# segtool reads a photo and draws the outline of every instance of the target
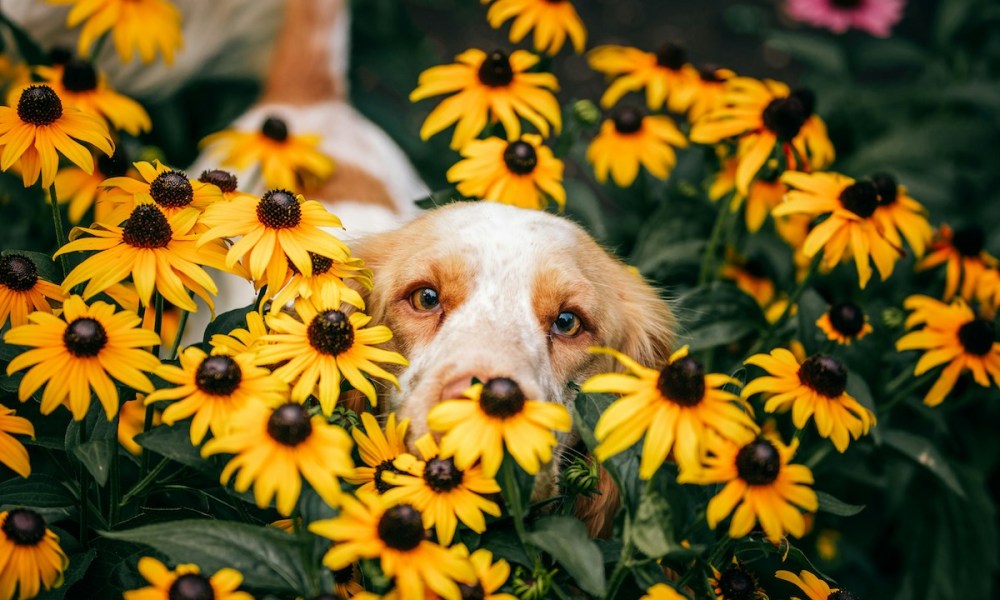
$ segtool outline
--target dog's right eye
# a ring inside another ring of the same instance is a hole
[[[414,291],[410,296],[410,301],[411,305],[415,310],[420,311],[427,312],[435,310],[440,306],[439,293],[435,289],[428,287],[423,287]]]

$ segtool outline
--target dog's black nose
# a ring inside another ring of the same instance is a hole
[[[482,409],[487,415],[503,418],[519,413],[522,409],[525,401],[525,397],[520,387],[514,380],[504,377],[489,379],[484,385],[479,400]]]

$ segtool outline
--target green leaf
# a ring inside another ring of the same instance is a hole
[[[82,422],[71,421],[66,431],[65,444],[65,451],[80,461],[102,488],[107,483],[111,461],[117,449],[117,433],[118,419],[117,415],[112,421],[108,421],[101,403],[92,398],[90,407]],[[89,432],[85,441],[83,438],[83,431]]]
[[[56,520],[67,517],[73,513],[77,503],[76,497],[67,486],[51,475],[35,472],[28,479],[14,478],[0,483],[0,510],[7,511],[14,508],[23,507],[31,508],[50,521]]]
[[[634,517],[627,525],[626,539],[630,538],[638,549],[651,558],[659,558],[682,547],[676,541],[673,529],[671,514],[672,509],[667,500],[655,492],[643,494]]]
[[[866,505],[855,505],[846,503],[831,495],[823,492],[816,492],[819,501],[818,512],[826,512],[837,516],[846,517],[854,516],[865,509]]]
[[[97,549],[91,549],[84,553],[69,555],[69,566],[64,573],[64,579],[62,585],[58,588],[43,592],[36,596],[36,600],[62,600],[73,585],[81,580],[84,576],[97,555]]]
[[[226,521],[204,520],[180,520],[123,531],[99,532],[105,538],[147,545],[164,554],[171,563],[195,563],[205,572],[212,573],[222,568],[230,567],[242,572],[246,587],[267,589],[293,595],[305,591],[307,579],[296,537],[272,527],[264,527]]]
[[[926,438],[901,430],[888,430],[883,432],[883,440],[884,444],[896,450],[931,472],[946,486],[960,497],[965,497],[965,492],[951,467],[937,448]]]
[[[252,304],[245,307],[235,309],[220,314],[210,323],[206,327],[203,340],[205,343],[209,343],[213,335],[220,334],[225,335],[236,329],[247,327],[246,315],[250,312],[254,310],[254,305]]]
[[[567,516],[549,516],[536,521],[532,532],[527,535],[528,541],[549,554],[562,565],[580,588],[589,593],[598,596],[604,596],[606,586],[604,564],[600,550],[587,533],[586,526],[578,519]]]
[[[192,467],[202,471],[211,471],[210,466],[201,456],[199,448],[192,445],[190,438],[190,424],[187,420],[171,426],[162,425],[152,428],[150,431],[138,434],[135,439],[140,446],[186,466]]]
[[[641,444],[637,444],[623,452],[609,458],[602,463],[602,467],[608,472],[623,495],[626,506],[636,506],[639,500],[642,485],[638,476]],[[592,433],[601,414],[616,400],[616,396],[609,394],[578,394],[573,407],[575,428],[588,449],[592,452],[598,443]]]
[[[714,282],[707,285],[696,288],[680,296],[675,304],[678,320],[686,325],[686,331],[682,332],[679,343],[688,344],[692,352],[732,343],[762,328],[766,323],[762,311],[754,299],[729,282]]]

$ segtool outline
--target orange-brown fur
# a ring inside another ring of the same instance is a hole
[[[332,50],[329,46],[329,33],[333,28],[337,19],[344,18],[344,0],[285,0],[284,19],[266,79],[263,102],[295,104],[308,104],[342,97],[345,93],[342,82],[338,81],[330,70],[329,65]]]

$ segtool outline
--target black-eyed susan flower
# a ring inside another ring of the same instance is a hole
[[[304,401],[311,395],[316,395],[326,416],[331,414],[339,398],[342,379],[346,379],[353,387],[364,394],[373,406],[376,402],[376,390],[365,374],[378,377],[398,386],[397,378],[375,363],[386,363],[405,366],[408,362],[398,353],[374,347],[392,339],[392,332],[384,325],[365,328],[372,318],[357,311],[347,315],[339,304],[333,302],[334,290],[326,286],[320,294],[309,299],[299,298],[294,306],[298,319],[287,313],[267,315],[267,324],[271,332],[263,337],[264,345],[257,350],[257,364],[269,365],[286,362],[273,371],[275,376],[292,385],[291,396],[295,401]]]
[[[606,109],[613,107],[625,94],[645,88],[647,105],[650,110],[659,110],[666,106],[673,113],[683,113],[688,107],[696,92],[700,80],[697,70],[688,63],[684,48],[672,42],[666,42],[655,52],[647,52],[636,48],[612,45],[598,46],[587,53],[588,66],[613,80],[600,99],[601,106]]]
[[[219,354],[223,353],[233,355],[248,353],[254,354],[263,344],[262,337],[268,333],[261,313],[250,311],[245,316],[247,327],[234,329],[227,334],[214,334],[210,340],[214,353]]]
[[[677,589],[664,583],[659,583],[650,587],[639,600],[688,600],[687,596],[677,591]]]
[[[484,547],[473,552],[469,557],[477,582],[470,584],[460,583],[459,587],[462,593],[461,599],[472,598],[480,598],[484,600],[516,600],[516,596],[504,593],[499,593],[499,590],[506,582],[510,575],[510,566],[504,559],[498,559],[493,563],[493,554]],[[459,554],[468,555],[468,551],[464,545],[459,544],[455,548]]]
[[[373,414],[361,413],[361,426],[353,428],[351,432],[364,465],[356,467],[353,474],[345,477],[349,483],[360,486],[359,492],[378,494],[383,494],[392,486],[382,478],[384,473],[397,471],[393,461],[407,451],[405,439],[410,419],[403,419],[397,424],[395,413],[390,413],[387,418],[384,433]]]
[[[526,119],[546,138],[552,128],[557,134],[561,128],[561,112],[559,104],[553,93],[559,89],[555,76],[549,73],[527,72],[539,62],[539,56],[523,50],[517,50],[509,55],[499,50],[489,53],[476,49],[470,49],[456,56],[457,63],[433,67],[420,74],[418,86],[409,96],[412,102],[444,94],[455,94],[444,100],[429,114],[420,131],[420,136],[424,141],[457,121],[451,144],[452,149],[459,149],[482,132],[490,121],[497,120],[502,124],[509,140],[517,140],[522,132],[520,118]]]
[[[0,329],[4,328],[9,322],[12,327],[27,324],[29,314],[35,311],[52,312],[50,301],[57,303],[61,302],[65,296],[59,286],[40,278],[36,264],[27,256],[15,253],[6,253],[0,256]]]
[[[711,66],[706,66],[697,69],[698,77],[697,85],[691,86],[683,86],[677,90],[678,97],[676,102],[681,106],[686,106],[688,120],[693,123],[719,106],[725,90],[725,82],[735,76],[734,72],[728,69]]]
[[[117,203],[108,200],[109,196],[126,193],[118,188],[105,188],[101,186],[108,178],[124,177],[129,171],[130,165],[125,158],[120,144],[110,157],[101,154],[97,155],[93,172],[89,173],[74,165],[68,166],[58,171],[54,183],[59,204],[68,203],[68,218],[73,225],[80,223],[90,208],[94,207],[93,222],[108,222],[115,205],[124,203],[125,199]]]
[[[234,488],[241,493],[253,486],[256,503],[261,508],[267,507],[276,495],[276,509],[283,515],[290,515],[299,497],[303,477],[327,504],[337,507],[341,498],[339,478],[353,473],[353,463],[350,455],[352,443],[346,432],[318,415],[310,417],[308,410],[299,403],[285,403],[275,408],[254,400],[232,415],[226,432],[206,442],[202,449],[203,456],[225,453],[234,455],[221,473],[221,481],[226,485],[236,474]]]
[[[146,405],[165,400],[174,401],[162,411],[162,421],[168,425],[193,416],[190,432],[191,443],[199,446],[210,428],[215,437],[220,436],[228,426],[234,414],[253,399],[269,405],[278,405],[287,395],[287,386],[280,380],[272,376],[268,370],[254,365],[252,354],[229,356],[224,354],[210,355],[192,345],[180,354],[180,366],[162,365],[155,373],[165,381],[178,385],[171,388],[161,388],[148,395],[145,400]]]
[[[803,570],[797,575],[791,571],[780,570],[775,573],[775,578],[794,584],[807,595],[808,600],[855,600],[854,595],[847,591],[839,588],[833,588],[810,572]],[[803,600],[796,597],[791,597],[791,600]]]
[[[67,17],[67,26],[71,29],[83,23],[78,43],[78,53],[82,56],[89,55],[91,46],[107,33],[113,38],[117,53],[123,62],[129,63],[137,52],[143,63],[152,63],[158,53],[162,55],[166,64],[172,64],[175,54],[182,47],[181,12],[168,0],[48,0],[54,4],[72,4]]]
[[[996,316],[997,310],[1000,309],[1000,269],[993,267],[985,270],[980,277],[976,290],[975,297],[981,307],[981,312],[986,316]]]
[[[326,227],[342,227],[340,220],[324,208],[319,202],[305,199],[286,190],[277,189],[267,192],[261,199],[251,196],[238,197],[226,202],[218,202],[209,206],[200,218],[200,222],[209,228],[199,239],[200,246],[222,238],[242,237],[230,247],[226,257],[226,265],[232,267],[242,259],[257,286],[269,285],[271,296],[278,291],[277,287],[286,281],[290,263],[307,276],[312,276],[312,260],[309,252],[341,262],[349,261],[349,250],[339,239],[321,228]]]
[[[611,116],[602,123],[599,134],[594,138],[587,150],[586,159],[593,165],[596,179],[603,184],[610,174],[616,184],[622,187],[630,185],[638,175],[640,165],[645,167],[650,174],[659,179],[666,179],[676,163],[675,147],[686,147],[687,141],[670,117],[659,115],[645,115],[641,109],[622,105]]]
[[[573,4],[568,0],[495,0],[487,12],[487,19],[493,28],[499,29],[503,23],[513,18],[509,35],[512,43],[518,43],[534,28],[533,45],[535,50],[551,55],[557,54],[568,36],[576,52],[582,53],[586,43],[587,32]]]
[[[826,134],[825,124],[814,112],[815,97],[810,90],[791,90],[784,84],[770,80],[761,81],[745,77],[727,79],[721,103],[693,124],[690,135],[692,142],[707,144],[717,143],[730,138],[738,138],[737,154],[739,161],[735,176],[737,189],[742,193],[747,193],[751,181],[777,149],[788,170],[826,167],[833,160],[834,150]]]
[[[217,169],[210,169],[202,172],[198,179],[199,182],[216,186],[222,194],[222,199],[228,201],[240,196],[247,196],[251,195],[238,190],[238,179],[236,175],[228,171]]]
[[[71,290],[74,286],[87,282],[82,296],[88,299],[131,276],[142,306],[150,306],[154,289],[175,306],[190,312],[197,311],[197,306],[187,292],[195,292],[211,309],[214,305],[211,297],[218,292],[217,286],[203,266],[229,271],[242,272],[242,266],[226,264],[227,248],[222,242],[217,241],[199,246],[199,236],[191,232],[197,223],[198,213],[193,209],[179,212],[168,218],[155,204],[138,204],[121,225],[96,224],[94,228],[78,228],[74,230],[76,238],[58,250],[55,256],[78,251],[96,251],[71,271],[62,284],[64,290]]]
[[[288,264],[289,269],[288,278],[282,285],[276,286],[278,290],[271,303],[271,312],[277,312],[289,305],[297,298],[309,298],[321,295],[324,288],[330,287],[332,292],[331,301],[334,304],[346,303],[360,310],[364,310],[364,301],[358,291],[346,283],[344,279],[350,279],[365,288],[371,289],[371,271],[365,267],[362,259],[350,258],[344,263],[309,251],[312,264],[312,274],[308,276],[299,271],[290,260]]]
[[[760,587],[756,576],[734,557],[733,562],[720,572],[714,565],[711,566],[713,575],[708,579],[717,600],[769,600],[766,592]]]
[[[8,512],[0,512],[0,597],[6,600],[14,598],[16,589],[21,600],[37,597],[43,587],[46,591],[61,586],[63,581],[63,574],[69,563],[68,557],[59,545],[59,537],[48,528],[43,517],[30,509],[15,509]]]
[[[811,416],[821,437],[829,438],[839,452],[844,452],[851,440],[866,434],[875,423],[875,415],[846,392],[848,373],[842,362],[832,356],[817,354],[800,362],[791,351],[778,347],[767,354],[756,354],[746,359],[745,364],[758,366],[768,372],[768,376],[758,377],[744,387],[742,395],[746,398],[758,393],[763,393],[767,399],[763,410],[770,413],[791,411],[793,423],[797,429],[803,429]]]
[[[36,74],[60,97],[64,107],[80,109],[84,112],[104,119],[114,128],[136,136],[151,129],[150,117],[141,104],[130,98],[113,90],[108,83],[104,74],[98,72],[94,65],[83,59],[73,58],[61,65],[35,67]]]
[[[28,452],[22,444],[10,434],[27,435],[34,438],[34,427],[28,419],[15,416],[15,411],[4,406],[0,405],[0,463],[6,466],[22,477],[28,477],[31,472]]]
[[[853,342],[861,339],[874,331],[861,307],[851,302],[844,302],[832,306],[817,320],[816,324],[823,332],[828,339],[842,345],[849,345]]]
[[[904,238],[917,258],[922,258],[933,234],[933,230],[928,221],[926,209],[908,194],[906,187],[898,183],[892,175],[885,173],[877,173],[870,178],[880,198],[873,217],[881,226],[881,231],[893,246],[902,247],[902,238]]]
[[[172,570],[155,558],[143,556],[138,563],[138,570],[150,585],[139,589],[124,592],[124,600],[253,600],[253,596],[238,589],[243,580],[242,574],[231,568],[222,568],[210,577],[203,575],[198,566],[193,564],[179,564]]]
[[[0,170],[6,171],[17,163],[25,187],[32,185],[41,177],[42,186],[47,188],[53,184],[58,167],[59,155],[64,156],[87,173],[93,173],[94,162],[91,154],[78,140],[91,144],[109,156],[114,152],[114,146],[107,127],[102,120],[79,110],[65,108],[56,93],[47,85],[31,85],[23,90],[18,97],[15,108],[0,105]]]
[[[276,116],[269,116],[264,121],[259,131],[253,132],[230,130],[214,133],[204,138],[199,145],[211,155],[220,156],[222,165],[244,170],[259,169],[267,189],[286,189],[301,192],[306,182],[322,182],[329,178],[335,169],[334,161],[318,148],[322,138],[316,134],[293,134],[289,132],[287,122]]]
[[[334,580],[334,592],[335,596],[324,596],[322,595],[312,600],[337,600],[347,598],[351,598],[365,591],[360,582],[361,578],[360,571],[356,563],[343,568],[331,572]]]
[[[143,347],[160,343],[156,333],[138,328],[141,319],[134,313],[126,311],[116,312],[113,305],[99,301],[87,306],[82,298],[74,295],[64,301],[62,314],[58,317],[44,312],[34,312],[29,317],[29,323],[9,330],[4,336],[5,343],[33,347],[13,358],[7,367],[7,375],[31,367],[20,383],[18,392],[19,400],[25,401],[45,384],[41,402],[41,414],[49,414],[60,404],[65,404],[77,421],[83,419],[90,405],[92,392],[96,394],[110,421],[119,409],[119,396],[112,378],[136,390],[147,393],[152,391],[152,384],[144,372],[152,372],[160,365],[159,360]]]
[[[733,281],[738,288],[754,298],[762,308],[769,306],[776,296],[775,286],[766,263],[759,258],[755,257],[746,258],[738,254],[732,248],[727,248],[726,261],[720,270],[720,274],[723,278]]]
[[[735,175],[739,160],[737,156],[730,157],[721,157],[722,167],[713,180],[709,190],[709,197],[714,201],[720,200],[728,194],[733,195],[728,207],[734,212],[745,206],[744,217],[747,231],[754,233],[760,230],[770,212],[782,202],[788,189],[780,180],[777,159],[769,160],[758,177],[753,180],[745,194],[736,190]]]
[[[411,505],[403,504],[387,507],[378,495],[361,493],[355,498],[344,496],[337,518],[313,522],[308,528],[311,532],[332,540],[334,544],[323,558],[324,565],[333,570],[341,569],[362,558],[379,559],[382,571],[386,576],[395,578],[397,592],[402,600],[425,598],[425,586],[447,600],[459,600],[462,596],[459,583],[473,585],[476,581],[476,575],[468,558],[455,550],[442,547],[427,540],[421,513]]]
[[[571,425],[571,418],[565,407],[554,403],[527,399],[516,382],[507,378],[495,378],[484,383],[476,383],[463,393],[464,398],[444,400],[428,413],[427,423],[430,430],[444,433],[441,442],[441,457],[454,458],[456,468],[466,471],[480,458],[484,476],[494,476],[499,470],[505,449],[528,474],[537,474],[542,464],[550,462],[557,439],[553,431],[568,432]]]
[[[707,429],[735,442],[744,443],[753,439],[758,431],[749,405],[734,394],[723,389],[726,385],[739,386],[737,381],[723,374],[713,373],[706,374],[702,364],[688,355],[688,347],[684,346],[672,354],[666,364],[659,370],[644,367],[622,353],[606,348],[592,350],[612,355],[626,369],[626,373],[606,373],[591,377],[580,387],[583,393],[615,393],[623,395],[600,416],[593,433],[600,444],[594,449],[595,458],[602,461],[627,449],[645,435],[639,474],[642,479],[650,479],[671,453],[682,471],[699,469]]]
[[[126,451],[133,455],[138,456],[142,453],[142,447],[135,441],[135,437],[144,431],[146,411],[153,410],[152,426],[158,426],[162,423],[160,412],[152,407],[145,407],[145,394],[137,394],[135,399],[124,401],[119,410],[119,417],[117,435],[118,442]]]
[[[883,281],[890,276],[902,250],[891,244],[884,235],[878,222],[873,216],[878,206],[879,197],[876,187],[869,181],[857,181],[836,173],[817,173],[785,172],[781,180],[791,188],[785,202],[774,209],[773,214],[777,217],[795,214],[806,214],[812,216],[829,215],[826,219],[813,228],[805,240],[802,249],[805,255],[811,258],[822,252],[821,268],[832,269],[845,258],[845,252],[849,247],[858,271],[860,288],[866,287],[872,273],[871,262],[875,265]]]
[[[945,289],[943,299],[948,302],[958,293],[963,299],[970,300],[974,298],[983,273],[998,266],[998,260],[985,250],[986,237],[983,228],[975,225],[954,230],[948,224],[942,224],[930,246],[928,254],[916,265],[918,270],[930,269],[945,264]]]
[[[706,512],[708,524],[713,528],[732,513],[729,534],[735,538],[747,536],[758,521],[770,541],[778,543],[787,533],[797,538],[805,534],[806,526],[802,511],[815,512],[818,507],[818,495],[809,487],[813,482],[813,475],[807,466],[789,463],[797,448],[797,440],[787,446],[775,437],[757,439],[743,445],[735,444],[717,436],[710,436],[708,443],[709,454],[699,472],[682,473],[678,478],[678,482],[705,485],[724,483],[724,487],[709,502]]]
[[[155,160],[151,163],[142,161],[133,164],[142,179],[136,179],[129,177],[114,177],[104,181],[100,186],[116,193],[108,197],[114,207],[114,211],[108,218],[107,223],[114,225],[121,223],[138,205],[155,203],[168,218],[191,207],[200,211],[214,202],[222,199],[220,188],[199,181],[189,179],[184,172],[173,169]]]
[[[912,311],[906,321],[907,329],[923,328],[908,333],[896,342],[897,351],[920,350],[924,351],[914,370],[914,375],[919,376],[940,365],[945,365],[938,379],[930,389],[924,399],[926,405],[935,406],[941,403],[952,389],[962,373],[969,371],[980,386],[990,387],[990,376],[994,385],[1000,387],[1000,342],[997,342],[994,322],[978,316],[964,300],[956,297],[949,305],[927,296],[909,296],[904,302],[904,307]]]
[[[543,145],[541,136],[533,134],[523,134],[519,140],[509,142],[497,137],[470,141],[460,150],[464,159],[452,166],[447,173],[448,182],[457,183],[457,190],[465,196],[478,198],[526,208],[544,209],[550,199],[554,200],[561,210],[565,205],[565,190],[562,184],[563,174],[563,162],[553,156],[551,149]]]
[[[414,442],[423,459],[419,460],[411,454],[402,454],[393,463],[399,472],[387,471],[381,476],[393,487],[384,493],[387,504],[410,503],[422,513],[425,529],[435,528],[439,543],[446,546],[451,544],[459,520],[477,534],[486,531],[485,513],[499,518],[501,511],[499,505],[483,496],[498,493],[502,490],[493,477],[485,476],[479,466],[473,466],[465,470],[457,469],[453,458],[441,458],[438,446],[431,434],[426,434]]]

